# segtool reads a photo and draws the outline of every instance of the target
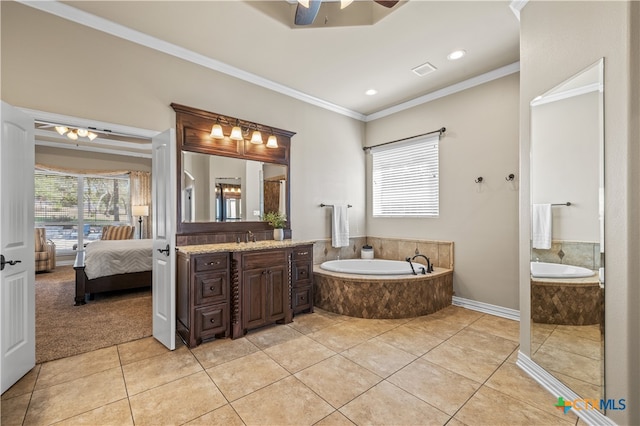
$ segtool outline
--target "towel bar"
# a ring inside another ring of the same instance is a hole
[[[320,207],[332,207],[335,205],[331,204],[326,204],[322,203],[321,202]],[[353,206],[349,204],[348,203],[347,207],[350,208]]]

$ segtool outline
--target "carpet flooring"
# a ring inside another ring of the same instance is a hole
[[[138,339],[152,335],[152,300],[150,288],[128,290],[96,294],[95,299],[81,306],[74,306],[75,272],[72,266],[59,266],[52,272],[36,274],[35,287],[36,309],[36,364],[91,351]]]

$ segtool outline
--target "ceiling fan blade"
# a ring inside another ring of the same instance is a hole
[[[322,0],[310,0],[308,9],[299,3],[297,5],[294,23],[297,25],[308,25],[312,24],[316,17],[318,13]]]
[[[373,0],[377,3],[385,7],[390,8],[391,8],[396,5],[399,1],[400,0],[391,0],[387,1],[383,0]]]

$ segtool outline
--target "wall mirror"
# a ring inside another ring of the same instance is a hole
[[[189,223],[260,221],[265,212],[274,211],[287,212],[287,166],[257,161],[192,152],[182,150],[182,175],[181,184],[182,222]]]
[[[177,235],[190,236],[185,241],[213,241],[220,242],[235,241],[242,235],[248,235],[250,230],[267,236],[272,227],[261,219],[266,212],[279,211],[290,217],[290,146],[294,132],[173,103],[172,107],[176,113],[177,165],[177,193],[179,199],[177,205]],[[290,220],[285,229],[285,235],[290,238]],[[232,132],[240,128],[240,133],[232,138]],[[263,135],[254,142],[255,133]]]
[[[535,98],[530,104],[531,124],[531,176],[532,234],[531,257],[532,266],[531,283],[531,359],[583,398],[604,399],[604,133],[603,129],[604,59],[601,59],[549,91]],[[558,265],[579,267],[576,272]]]

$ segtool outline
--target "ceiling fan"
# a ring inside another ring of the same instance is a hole
[[[303,26],[306,25],[311,25],[314,21],[317,15],[323,0],[299,0],[296,9],[294,24]],[[387,8],[391,8],[397,4],[400,0],[373,0],[377,3]],[[341,9],[342,9],[349,5],[354,0],[341,0]]]

